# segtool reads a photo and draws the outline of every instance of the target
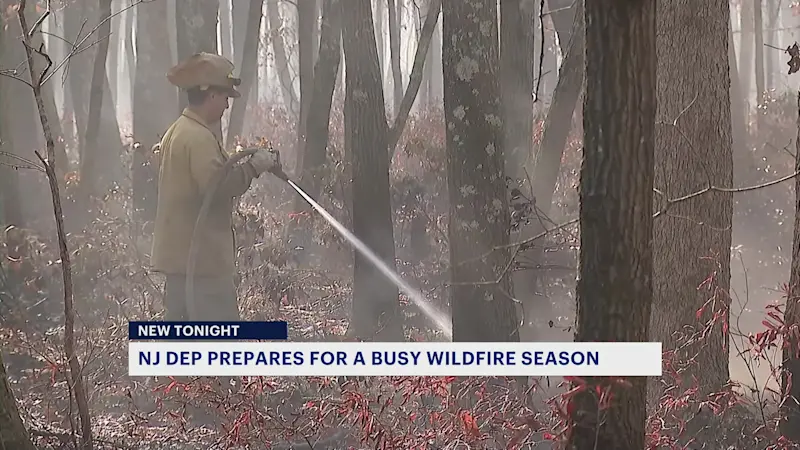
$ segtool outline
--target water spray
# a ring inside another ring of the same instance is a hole
[[[427,302],[423,294],[411,286],[384,262],[365,244],[321,206],[293,181],[279,167],[269,172],[278,178],[286,182],[300,195],[340,234],[358,251],[364,256],[376,267],[412,301],[427,317],[433,321],[437,328],[445,334],[448,339],[452,340],[452,325],[448,317]],[[200,225],[205,222],[215,193],[231,168],[242,159],[255,153],[259,149],[246,149],[238,152],[226,161],[205,195],[196,221],[190,245],[187,267],[186,287],[187,309],[192,316],[195,311],[194,284],[195,270],[197,255],[197,244]]]

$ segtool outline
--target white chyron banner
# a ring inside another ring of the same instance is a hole
[[[129,376],[579,376],[662,376],[662,343],[465,343],[320,343],[216,341],[194,341],[144,342],[129,342]]]

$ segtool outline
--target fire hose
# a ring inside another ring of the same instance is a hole
[[[191,239],[187,264],[187,272],[185,289],[186,295],[187,311],[190,317],[196,317],[196,308],[194,292],[195,285],[194,281],[198,250],[198,243],[201,225],[205,223],[212,203],[220,185],[227,176],[230,170],[241,160],[256,153],[259,149],[245,149],[237,152],[226,161],[215,176],[210,186],[206,191],[196,220]],[[279,168],[270,172],[278,178],[284,181],[289,181],[288,176]]]
[[[205,194],[197,217],[190,242],[185,290],[186,294],[187,311],[190,317],[196,317],[194,290],[195,269],[197,260],[199,233],[200,228],[205,222],[217,191],[231,169],[241,160],[256,153],[259,149],[245,149],[236,153],[226,161],[215,176]],[[340,427],[330,436],[312,444],[307,441],[296,441],[274,446],[274,450],[305,450],[324,449],[334,447],[349,435],[346,429]],[[280,167],[269,172],[283,181],[288,182],[289,178]]]

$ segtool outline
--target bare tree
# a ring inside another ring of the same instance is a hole
[[[0,448],[20,450],[36,450],[25,428],[19,413],[14,395],[9,384],[2,357],[2,352],[0,352]]]
[[[298,23],[297,27],[298,45],[298,56],[300,95],[300,113],[297,127],[296,158],[295,174],[302,170],[306,144],[306,127],[314,82],[314,31],[316,27],[316,1],[298,2]]]
[[[729,5],[728,0],[662,0],[658,6],[658,123],[656,137],[656,204],[659,209],[671,198],[677,198],[711,185],[726,189],[732,185],[733,177],[728,39]],[[686,389],[693,387],[692,377],[696,377],[701,402],[708,393],[720,391],[729,379],[729,335],[723,332],[722,324],[729,316],[730,257],[733,202],[732,193],[715,191],[675,205],[668,214],[658,220],[654,228],[654,298],[651,322],[652,340],[662,342],[666,351],[682,348],[678,356],[682,360],[704,361],[702,367],[689,368],[685,373]],[[717,321],[703,341],[694,338],[714,316]],[[654,386],[649,400],[654,403],[659,396],[659,386]],[[697,319],[698,311],[702,312],[700,324]],[[705,42],[699,46],[690,43]],[[690,67],[683,63],[693,61]]]
[[[388,130],[385,115],[383,91],[381,85],[370,0],[347,0],[347,13],[343,15],[343,41],[346,65],[345,130],[346,145],[350,150],[353,174],[352,217],[354,233],[390,267],[395,267],[395,249],[389,186]],[[389,342],[403,340],[402,324],[398,308],[398,288],[359,253],[355,253],[352,325],[357,336]]]
[[[133,121],[133,133],[136,144],[133,158],[132,179],[135,207],[145,220],[154,220],[157,194],[157,174],[156,157],[151,153],[151,148],[160,141],[161,136],[174,118],[173,111],[178,108],[176,90],[165,81],[165,68],[172,66],[173,60],[169,46],[164,45],[170,38],[167,16],[168,4],[164,1],[143,3],[137,7],[137,23],[136,44],[138,51],[137,61],[134,74]]]
[[[760,107],[764,101],[765,86],[764,53],[764,42],[763,37],[764,33],[763,18],[763,0],[754,0],[754,20],[755,54],[755,73],[756,95],[756,108]],[[757,129],[761,129],[760,125],[762,114],[757,114]]]
[[[245,112],[250,95],[250,91],[256,84],[258,45],[263,16],[262,13],[264,0],[250,0],[246,26],[247,31],[244,38],[244,42],[242,50],[243,56],[240,70],[242,82],[240,90],[242,95],[233,101],[227,131],[226,145],[230,146],[234,142],[235,138],[241,134],[243,129]]]
[[[272,47],[275,66],[281,86],[284,104],[288,113],[295,115],[299,115],[299,102],[294,87],[293,79],[290,71],[288,58],[282,32],[283,22],[279,8],[280,3],[276,0],[268,0],[267,7],[267,12],[270,40]]]
[[[586,87],[584,101],[584,154],[580,182],[580,222],[581,226],[580,271],[576,292],[577,296],[576,342],[644,342],[648,340],[648,327],[652,297],[652,190],[654,174],[654,135],[656,104],[656,0],[636,0],[625,2],[585,2],[586,44]],[[615,449],[640,450],[645,447],[646,398],[646,379],[632,376],[625,384],[590,376],[573,399],[572,424],[568,446],[576,450]],[[611,405],[603,405],[610,398]]]
[[[390,46],[391,69],[393,84],[392,107],[392,117],[397,116],[403,95],[403,87],[400,50],[401,44],[402,0],[387,0],[388,18],[388,23]]]
[[[517,315],[510,278],[503,273],[509,257],[503,252],[492,252],[493,247],[508,244],[510,220],[504,174],[503,131],[500,90],[498,73],[499,59],[497,17],[497,3],[492,0],[455,1],[442,2],[443,38],[443,67],[448,179],[451,214],[448,229],[452,286],[450,296],[452,303],[453,341],[519,341]],[[501,275],[501,283],[493,283]]]
[[[784,324],[787,330],[795,330],[788,334],[789,339],[784,343],[782,367],[781,386],[786,399],[781,409],[780,434],[792,442],[800,443],[800,381],[800,341],[797,337],[796,331],[800,324],[800,265],[800,177],[795,177],[795,205],[796,205],[789,287],[784,314]],[[798,110],[797,129],[797,136],[795,152],[796,163],[795,167],[796,171],[800,171],[800,92],[798,92],[797,105]]]
[[[102,161],[97,155],[100,150],[98,141],[104,90],[104,83],[107,78],[106,67],[110,39],[101,39],[97,45],[93,65],[88,113],[85,135],[85,148],[81,163],[81,181],[82,199],[86,199],[91,196],[97,194],[102,187],[98,184],[105,177],[101,177],[102,169],[98,164]],[[101,23],[98,32],[103,36],[108,36],[111,31],[112,0],[101,0],[100,3],[98,23]]]
[[[319,54],[314,70],[313,91],[309,108],[309,116],[306,123],[306,142],[300,174],[300,183],[309,195],[316,197],[321,192],[329,138],[330,113],[336,81],[341,59],[342,6],[340,0],[325,0],[323,4],[323,12],[320,36],[320,47]],[[288,229],[288,245],[295,251],[299,261],[303,262],[311,243],[311,230],[313,222],[313,212],[307,202],[298,196],[293,210],[307,213],[298,215],[301,219],[296,222],[290,222]]]

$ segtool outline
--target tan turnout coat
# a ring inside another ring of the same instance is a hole
[[[161,140],[161,156],[158,197],[151,262],[154,270],[167,274],[186,274],[190,244],[196,220],[206,192],[218,172],[228,158],[208,125],[188,108],[170,127]],[[211,207],[198,239],[198,250],[195,271],[196,276],[232,276],[235,272],[235,249],[232,217],[234,198],[242,195],[249,187],[256,173],[249,163],[237,164],[218,188],[216,198]]]

